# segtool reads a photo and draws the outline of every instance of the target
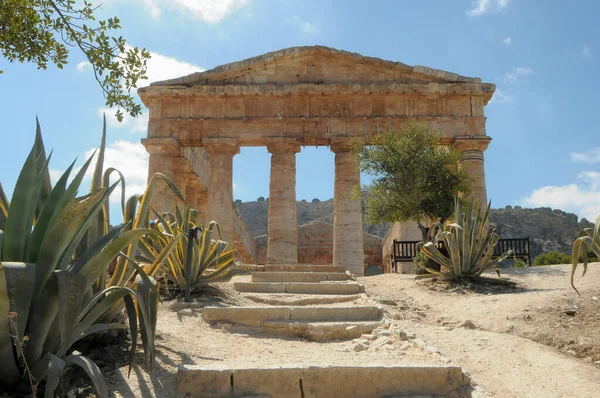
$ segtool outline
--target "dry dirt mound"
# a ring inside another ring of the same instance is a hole
[[[439,347],[445,355],[472,372],[474,377],[487,391],[502,397],[596,397],[600,372],[596,364],[600,348],[600,263],[591,265],[585,278],[576,277],[576,284],[582,293],[580,298],[569,286],[570,266],[550,266],[508,270],[505,275],[518,284],[517,288],[486,286],[449,285],[444,283],[416,283],[412,275],[385,275],[363,278],[369,295],[383,304],[391,317],[398,319],[417,332],[422,339]]]

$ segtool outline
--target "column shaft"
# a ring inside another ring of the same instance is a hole
[[[364,258],[361,198],[352,199],[352,195],[354,188],[360,185],[360,173],[355,155],[351,152],[346,144],[335,144],[330,147],[335,154],[334,202],[333,252],[333,264],[344,266],[351,273],[358,276],[364,275]]]
[[[149,159],[148,184],[156,173],[161,173],[168,177],[177,185],[180,190],[184,190],[184,175],[182,174],[180,158],[186,160],[181,157],[182,149],[178,140],[171,138],[148,138],[141,140],[150,154]],[[157,184],[157,192],[152,202],[152,206],[158,213],[171,212],[175,212],[175,207],[179,201],[176,196],[166,182],[162,178],[158,178],[155,183]]]
[[[210,155],[209,162],[210,167],[209,176],[209,184],[207,197],[205,222],[216,221],[220,226],[224,240],[228,242],[232,248],[234,244],[233,203],[232,175],[233,163],[233,156],[239,152],[239,146],[232,144],[205,144],[205,148]]]
[[[267,264],[297,264],[297,218],[296,195],[296,162],[295,155],[300,149],[299,144],[291,143],[268,144],[268,149],[271,154],[270,194],[269,199]]]

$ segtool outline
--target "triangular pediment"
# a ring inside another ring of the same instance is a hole
[[[312,46],[308,47],[294,47],[277,51],[240,61],[222,65],[207,71],[194,73],[183,77],[153,83],[152,86],[178,86],[252,84],[300,84],[304,83],[325,84],[373,83],[382,82],[409,83],[481,83],[480,79],[461,76],[457,74],[421,66],[410,66],[399,62],[387,61],[358,54],[321,46]]]

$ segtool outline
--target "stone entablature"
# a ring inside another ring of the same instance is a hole
[[[347,143],[352,139],[360,139],[368,143],[378,134],[385,131],[399,131],[410,120],[427,123],[431,128],[440,131],[442,144],[454,144],[464,152],[458,166],[468,170],[474,179],[472,196],[481,201],[486,201],[483,153],[490,139],[486,134],[484,108],[493,95],[496,85],[484,83],[479,79],[419,66],[410,66],[319,46],[285,49],[179,78],[155,83],[138,91],[143,102],[150,109],[148,137],[143,141],[150,153],[151,170],[162,167],[170,173],[178,169],[177,148],[202,147],[208,155],[210,174],[201,178],[207,188],[205,208],[208,214],[221,224],[225,238],[233,239],[232,196],[232,159],[242,146],[267,146],[272,155],[269,230],[274,233],[269,240],[269,261],[274,264],[295,262],[296,233],[295,206],[295,155],[302,145],[329,145],[336,155],[334,214],[333,263],[362,274],[362,218],[360,202],[351,198],[350,189],[361,180],[347,149]],[[282,144],[294,147],[294,152],[276,149]],[[165,141],[169,141],[168,150],[160,151]],[[196,192],[197,188],[193,187],[187,191]]]

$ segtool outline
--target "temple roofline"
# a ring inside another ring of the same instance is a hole
[[[318,52],[332,55],[343,56],[367,63],[376,64],[383,66],[400,68],[413,73],[436,78],[449,83],[481,83],[481,78],[467,77],[450,72],[418,65],[412,66],[399,62],[384,60],[374,57],[364,56],[360,54],[332,48],[324,46],[297,46],[276,51],[234,62],[218,66],[212,69],[200,72],[196,72],[182,77],[155,82],[149,86],[186,86],[193,85],[200,82],[209,75],[228,72],[233,70],[246,68],[252,65],[276,60],[283,57],[299,57],[306,53],[311,53]]]

